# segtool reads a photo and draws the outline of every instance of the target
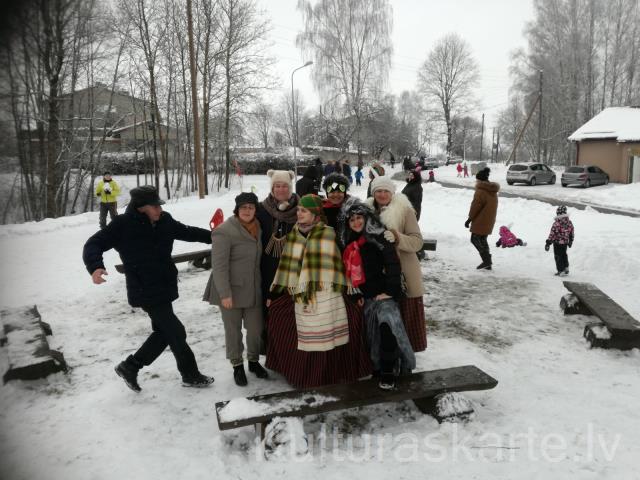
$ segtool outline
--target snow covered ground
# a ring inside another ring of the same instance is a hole
[[[507,223],[529,246],[494,250],[494,271],[477,272],[479,259],[463,226],[473,191],[425,184],[421,226],[427,237],[438,239],[438,249],[423,266],[429,349],[417,355],[419,371],[473,363],[500,381],[496,389],[465,394],[477,409],[470,423],[441,425],[408,402],[382,405],[305,418],[304,426],[310,441],[310,454],[302,458],[265,461],[249,427],[220,433],[213,408],[216,401],[290,389],[275,372],[267,382],[249,374],[249,387],[241,388],[233,383],[232,370],[225,359],[223,327],[218,310],[200,300],[209,274],[180,263],[180,298],[173,306],[184,324],[202,371],[217,378],[211,389],[199,390],[181,388],[173,356],[168,351],[139,375],[143,391],[136,396],[113,372],[114,364],[136,349],[149,332],[149,318],[126,304],[124,279],[112,266],[120,261],[114,251],[107,254],[108,283],[94,286],[80,259],[83,242],[96,230],[98,219],[95,212],[45,222],[0,226],[1,307],[37,304],[44,320],[52,325],[51,347],[62,351],[72,371],[35,382],[14,381],[0,388],[0,479],[119,479],[272,478],[285,475],[308,478],[507,478],[511,479],[558,478],[639,478],[640,420],[636,409],[640,391],[640,353],[589,349],[581,334],[588,317],[563,315],[557,304],[565,291],[555,271],[552,253],[542,249],[556,209],[536,200],[501,198],[496,227]],[[577,231],[574,246],[569,252],[571,280],[594,282],[632,314],[640,319],[640,219],[568,209]],[[230,216],[238,184],[231,191],[200,201],[191,197],[165,206],[178,220],[205,227],[217,206]],[[266,176],[244,178],[244,190],[254,184],[261,199],[268,191]],[[203,247],[178,242],[176,253]],[[606,192],[613,187],[599,187],[576,193]],[[436,169],[436,177],[446,177],[449,167]],[[492,180],[505,177],[496,167]],[[363,197],[366,184],[353,192]]]
[[[556,172],[557,180],[554,185],[542,185],[530,186],[523,184],[508,185],[506,179],[507,165],[496,163],[487,163],[491,171],[490,180],[501,184],[501,191],[523,195],[528,197],[551,198],[600,206],[605,206],[640,212],[640,183],[626,184],[628,185],[611,183],[607,185],[601,185],[585,189],[580,187],[561,187],[560,178],[564,168],[559,166],[551,168]],[[474,186],[475,178],[471,173],[469,178],[458,178],[455,164],[434,169],[436,179],[463,185]]]

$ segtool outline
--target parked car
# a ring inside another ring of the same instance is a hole
[[[425,160],[424,167],[427,171],[428,170],[440,167],[439,166],[439,164],[436,158],[432,157],[430,157]]]
[[[578,185],[584,187],[589,187],[595,185],[607,185],[609,182],[609,175],[597,166],[581,165],[569,167],[562,173],[561,182],[562,187],[566,187],[569,185]]]
[[[508,184],[512,185],[515,183],[526,183],[532,186],[544,183],[555,184],[556,180],[556,176],[555,172],[545,165],[541,163],[519,163],[510,166],[507,172],[506,179]]]

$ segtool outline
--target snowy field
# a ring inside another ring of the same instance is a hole
[[[611,183],[607,185],[600,185],[588,188],[574,187],[561,187],[560,180],[564,167],[551,167],[556,172],[557,182],[553,185],[541,185],[531,186],[523,184],[508,185],[506,181],[507,165],[496,163],[487,163],[491,171],[490,180],[501,184],[501,191],[511,193],[524,195],[528,197],[551,198],[600,206],[607,206],[636,212],[640,212],[640,183],[626,184],[619,184]],[[470,174],[469,178],[458,178],[455,164],[434,169],[436,179],[460,184],[474,186],[475,176]]]
[[[406,401],[305,418],[304,426],[310,441],[310,455],[285,461],[266,461],[253,441],[252,427],[219,433],[213,408],[216,401],[290,389],[275,372],[269,380],[259,380],[249,373],[249,387],[236,387],[225,355],[223,329],[219,311],[200,300],[209,273],[180,263],[180,297],[173,306],[184,325],[202,371],[216,378],[213,388],[202,390],[182,388],[172,355],[168,351],[140,374],[141,394],[133,394],[114,373],[113,366],[140,345],[151,329],[145,312],[127,306],[124,279],[112,266],[120,261],[114,251],[107,254],[108,283],[94,286],[81,261],[82,245],[98,226],[97,213],[0,228],[1,307],[14,307],[36,304],[45,321],[52,325],[51,348],[63,351],[71,372],[32,382],[14,381],[0,388],[0,479],[133,479],[276,478],[287,474],[292,478],[386,479],[390,478],[531,479],[640,479],[640,418],[636,412],[640,389],[640,352],[590,349],[581,334],[588,317],[562,315],[558,303],[565,290],[555,272],[552,253],[543,251],[556,208],[536,200],[501,198],[495,235],[490,237],[495,270],[479,272],[474,267],[480,262],[464,224],[473,191],[425,183],[421,227],[426,237],[438,239],[438,248],[423,265],[429,349],[417,355],[418,371],[474,364],[500,381],[495,390],[465,393],[477,410],[470,422],[441,425]],[[575,245],[569,250],[570,280],[595,283],[640,320],[640,219],[598,213],[588,208],[583,211],[568,209],[576,229]],[[178,220],[205,228],[217,206],[230,216],[239,187],[236,179],[232,191],[200,201],[192,197],[165,206]],[[496,250],[497,226],[511,224],[514,233],[528,242],[526,247]],[[599,200],[607,204],[607,191],[615,198],[613,185],[586,190],[562,189],[568,195],[602,194]],[[266,176],[245,178],[244,190],[254,184],[261,199],[268,191]],[[177,242],[175,253],[204,247]],[[436,178],[445,178],[453,166],[436,169]],[[504,172],[496,167],[492,179],[504,182]],[[638,195],[622,194],[625,202],[638,203]],[[363,197],[367,183],[353,192]],[[561,188],[540,186],[539,191]]]

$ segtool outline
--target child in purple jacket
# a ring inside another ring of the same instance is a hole
[[[499,230],[499,239],[496,243],[496,247],[511,248],[517,246],[526,246],[526,242],[519,238],[517,238],[515,234],[513,234],[507,226],[501,226]]]
[[[567,253],[567,248],[571,248],[574,238],[574,227],[567,214],[567,210],[566,206],[559,206],[556,211],[556,217],[552,226],[548,237],[546,241],[545,250],[549,251],[551,244],[553,244],[554,250],[554,255],[557,271],[556,275],[565,276],[569,274],[569,265]]]

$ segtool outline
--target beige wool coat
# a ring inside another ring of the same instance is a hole
[[[249,233],[241,224],[237,217],[233,216],[212,231],[212,266],[211,273],[202,299],[220,307],[222,298],[232,297],[233,308],[248,308],[261,305],[262,301],[260,263],[262,252],[261,232],[258,228],[257,239],[252,237]]]
[[[496,219],[498,203],[498,198],[497,193],[501,187],[498,183],[485,181],[477,181],[475,193],[470,208],[468,217],[471,221],[470,231],[474,234],[479,235],[489,235],[492,233]]]
[[[407,290],[406,295],[409,298],[421,297],[424,292],[420,264],[416,254],[423,246],[423,238],[417,221],[416,214],[408,198],[403,193],[396,193],[388,206],[378,213],[382,222],[389,230],[393,231],[396,238],[396,251],[400,260],[402,272],[405,278]],[[374,209],[374,200],[371,196],[366,202]]]

